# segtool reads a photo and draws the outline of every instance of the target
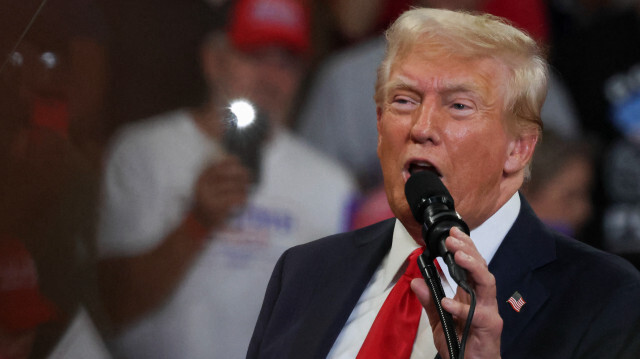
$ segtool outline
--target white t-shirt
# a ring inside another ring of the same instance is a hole
[[[347,211],[355,192],[355,185],[349,173],[282,129],[276,129],[274,136],[264,147],[261,181],[253,193],[246,209],[230,221],[227,230],[211,234],[211,240],[177,289],[165,305],[128,328],[112,344],[119,358],[244,358],[269,278],[278,257],[289,247],[344,230],[347,225]],[[116,138],[107,161],[98,243],[101,257],[135,255],[151,250],[179,224],[191,204],[195,181],[203,168],[221,154],[220,146],[200,132],[187,111],[175,111],[128,127]]]
[[[49,354],[48,359],[84,359],[88,358],[95,359],[108,359],[112,357],[86,310],[84,307],[80,307],[62,338],[58,342],[53,351]]]

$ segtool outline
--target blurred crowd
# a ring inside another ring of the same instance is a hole
[[[549,91],[542,113],[545,131],[534,156],[531,177],[522,190],[539,217],[553,228],[579,240],[624,257],[640,268],[640,0],[291,0],[0,0],[0,358],[243,358],[272,269],[286,248],[335,233],[357,228],[394,216],[386,203],[377,155],[376,111],[373,96],[377,67],[384,53],[383,29],[403,11],[415,5],[488,12],[505,18],[545,45],[552,68]]]

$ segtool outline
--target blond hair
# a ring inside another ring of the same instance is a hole
[[[515,133],[536,131],[540,135],[543,126],[540,114],[541,108],[546,96],[548,69],[540,48],[534,40],[522,31],[512,26],[502,19],[488,14],[472,14],[466,12],[427,8],[416,8],[403,13],[386,32],[387,44],[386,54],[379,68],[374,99],[379,107],[383,106],[385,95],[385,87],[393,64],[397,59],[407,55],[417,44],[424,43],[450,54],[467,58],[492,58],[503,63],[509,70],[509,81],[506,87],[505,112],[507,116],[507,127]]]

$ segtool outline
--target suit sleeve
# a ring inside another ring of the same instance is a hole
[[[610,358],[627,359],[638,358],[640,354],[640,305],[640,282],[634,282],[613,292],[610,301],[603,307],[590,326],[581,344],[578,348],[576,358]]]

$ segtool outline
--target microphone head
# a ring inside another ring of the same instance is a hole
[[[420,223],[422,223],[424,219],[424,211],[426,206],[430,203],[428,200],[433,197],[438,197],[440,201],[446,202],[450,202],[451,208],[453,208],[453,200],[449,192],[440,179],[437,174],[430,171],[420,171],[411,175],[405,185],[405,196],[415,219]]]

